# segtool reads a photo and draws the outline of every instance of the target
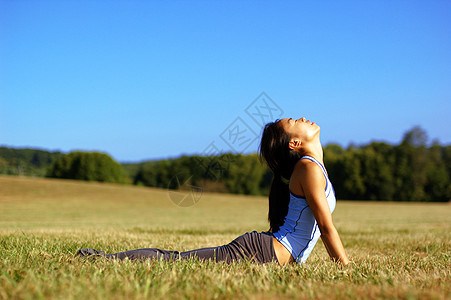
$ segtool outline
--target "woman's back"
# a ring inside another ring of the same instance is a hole
[[[295,194],[290,191],[290,200],[287,214],[285,218],[284,223],[277,232],[273,234],[276,239],[285,246],[290,253],[297,262],[301,263],[305,262],[315,245],[321,234],[312,211],[305,198]],[[317,164],[321,169],[324,175],[326,182],[325,192],[331,213],[334,210],[336,202],[335,194],[332,185],[322,164],[312,157],[308,156],[304,156],[300,159],[307,159]]]

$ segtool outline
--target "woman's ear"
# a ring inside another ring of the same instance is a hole
[[[292,150],[297,150],[301,147],[302,143],[300,140],[296,139],[292,139],[289,143],[289,148]]]

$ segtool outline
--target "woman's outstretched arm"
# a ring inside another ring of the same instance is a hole
[[[295,168],[299,176],[297,176],[306,199],[316,220],[321,233],[322,240],[331,258],[335,261],[340,261],[343,265],[347,265],[349,261],[338,233],[332,221],[332,217],[325,193],[325,188],[326,182],[321,169],[315,163],[304,160],[299,162]]]

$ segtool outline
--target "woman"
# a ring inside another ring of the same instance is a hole
[[[268,217],[270,224],[270,231],[258,233],[254,231],[243,235],[226,245],[183,252],[169,251],[153,248],[140,249],[106,255],[104,252],[92,249],[82,249],[76,254],[82,256],[99,255],[114,259],[137,259],[160,258],[170,261],[194,257],[198,259],[230,262],[242,259],[247,259],[259,263],[275,261],[282,265],[292,262],[304,263],[308,257],[320,236],[331,258],[345,265],[349,262],[337,231],[332,222],[331,212],[335,209],[335,195],[323,164],[323,155],[320,139],[320,126],[303,118],[297,120],[286,118],[265,125],[260,146],[260,156],[267,164],[274,174],[269,195],[269,210]]]
[[[273,123],[269,123],[265,127],[260,146],[260,153],[274,174],[269,196],[269,213],[270,229],[274,237],[274,246],[280,265],[295,261],[299,263],[305,262],[320,236],[331,258],[345,265],[349,263],[338,233],[333,224],[331,214],[335,207],[336,201],[334,191],[323,163],[323,152],[320,140],[320,126],[303,118],[296,120],[287,118]]]

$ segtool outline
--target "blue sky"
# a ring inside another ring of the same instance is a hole
[[[0,4],[0,144],[15,147],[34,147],[67,152],[73,150],[95,150],[108,153],[121,162],[174,157],[184,154],[204,154],[215,151],[256,152],[261,125],[245,112],[263,107],[264,101],[275,109],[266,117],[305,117],[320,124],[323,143],[364,144],[374,141],[399,143],[404,133],[416,125],[422,126],[431,139],[437,139],[443,144],[451,144],[451,1],[270,1],[22,1],[2,0]],[[230,134],[233,129],[249,134],[239,146]]]

